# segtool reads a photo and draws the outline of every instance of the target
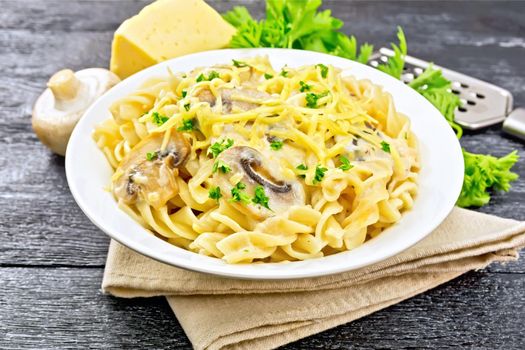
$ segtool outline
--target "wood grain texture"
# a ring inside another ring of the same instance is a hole
[[[188,348],[190,345],[164,298],[136,299],[126,300],[103,295],[98,288],[102,273],[100,269],[66,268],[2,268],[0,272],[0,278],[7,287],[17,291],[0,300],[0,322],[3,331],[0,335],[0,349],[32,348],[37,349],[66,348],[121,349],[133,348],[160,349]],[[521,274],[494,274],[483,272],[472,272],[435,289],[359,320],[285,346],[284,349],[371,349],[412,348],[425,349],[462,347],[495,349],[504,347],[508,349],[524,349],[525,340],[521,334],[523,319],[515,316],[525,313],[525,298],[522,291],[525,287],[525,280]]]
[[[52,73],[64,67],[76,69],[108,65],[112,33],[124,19],[136,13],[150,1],[83,0],[0,0],[0,70],[2,77],[0,88],[0,280],[4,288],[0,289],[0,348],[189,348],[189,343],[163,299],[120,300],[102,295],[99,290],[108,240],[80,211],[69,192],[65,178],[63,158],[50,154],[38,141],[32,132],[30,122],[32,105]],[[525,2],[477,2],[409,1],[405,2],[324,0],[324,5],[345,22],[344,31],[380,47],[394,39],[396,25],[402,25],[408,38],[409,52],[413,55],[491,82],[508,89],[513,93],[516,106],[525,106],[525,24],[523,17]],[[286,349],[323,348],[416,348],[451,347],[524,349],[525,345],[521,334],[525,317],[525,258],[515,263],[491,266],[482,272],[471,273],[434,290],[368,317],[289,345]],[[479,132],[467,132],[461,142],[468,151],[502,156],[514,149],[525,159],[525,143],[503,135],[498,125]],[[522,176],[508,194],[495,194],[490,204],[479,211],[525,221],[525,161],[521,160],[514,169]],[[258,18],[264,14],[264,3],[260,1],[207,1],[220,12],[237,5],[246,5]]]

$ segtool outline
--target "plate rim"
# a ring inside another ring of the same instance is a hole
[[[400,81],[386,74],[366,65],[339,57],[311,51],[290,49],[270,48],[257,48],[253,49],[225,49],[200,52],[174,58],[147,68],[125,79],[103,95],[88,108],[73,131],[70,140],[70,146],[66,151],[65,167],[67,181],[72,194],[77,204],[94,225],[119,243],[145,256],[169,265],[188,270],[231,278],[258,280],[279,280],[309,278],[331,275],[360,269],[388,259],[405,251],[426,237],[437,227],[441,224],[452,210],[460,193],[463,181],[464,165],[459,142],[443,116],[434,122],[446,125],[455,142],[449,146],[455,149],[455,170],[462,175],[456,177],[452,188],[444,206],[435,217],[432,224],[428,225],[418,237],[412,240],[401,248],[393,249],[387,254],[379,258],[369,260],[363,263],[356,263],[352,266],[334,266],[321,263],[331,256],[311,260],[282,263],[248,264],[225,264],[221,259],[206,257],[216,262],[203,265],[199,264],[191,265],[192,259],[185,261],[177,258],[176,253],[168,259],[154,252],[149,248],[135,241],[123,240],[124,235],[119,234],[109,229],[95,217],[89,204],[81,194],[78,187],[78,183],[74,180],[75,172],[73,154],[77,146],[76,140],[80,137],[88,138],[92,140],[91,135],[81,135],[81,126],[87,123],[85,117],[93,113],[101,102],[121,87],[134,81],[143,81],[150,76],[156,76],[153,72],[165,67],[169,67],[180,61],[203,56],[226,55],[232,58],[240,58],[258,55],[267,55],[271,58],[271,54],[313,55],[323,59],[336,60],[351,66],[362,66],[374,70],[378,74],[383,75],[383,79],[394,81],[394,85],[401,85],[411,90]],[[320,266],[326,265],[329,267],[319,268],[314,272],[304,271],[299,268],[291,269],[286,273],[264,268],[262,266],[275,265],[284,266],[290,264],[297,266],[310,264],[317,261]],[[439,113],[433,105],[412,89],[415,95],[430,108]],[[200,255],[164,242],[174,248],[193,255]],[[146,233],[148,231],[138,223],[133,222]],[[253,275],[250,270],[258,271],[257,275]],[[335,255],[345,254],[352,251],[346,251]],[[248,272],[242,269],[249,265]],[[115,210],[120,210],[115,203]],[[382,85],[375,82],[371,80],[375,85]],[[412,209],[402,215],[407,215]]]

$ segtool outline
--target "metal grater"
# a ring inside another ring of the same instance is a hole
[[[494,85],[449,69],[444,68],[434,64],[434,67],[441,69],[444,76],[452,82],[452,87],[451,91],[459,96],[462,102],[462,106],[455,110],[455,121],[464,128],[474,130],[489,126],[504,121],[507,115],[512,111],[513,105],[513,101],[511,93],[504,89]],[[431,63],[406,55],[404,71],[401,78],[404,83],[408,83],[423,72]],[[380,63],[386,62],[389,57],[395,55],[392,50],[386,48],[382,48],[372,55],[368,64],[376,68]]]

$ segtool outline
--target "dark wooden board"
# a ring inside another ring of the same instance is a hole
[[[0,272],[0,280],[10,289],[15,291],[0,299],[0,322],[3,331],[0,335],[0,349],[32,348],[36,349],[59,348],[96,349],[105,348],[112,349],[135,348],[157,349],[162,348],[189,348],[188,341],[164,298],[138,299],[127,300],[107,296],[100,293],[99,284],[102,274],[101,269],[77,268],[2,268]],[[359,320],[285,346],[285,349],[358,349],[425,348],[446,347],[453,348],[464,347],[493,349],[503,347],[507,349],[524,349],[525,340],[520,332],[523,326],[523,318],[517,317],[525,312],[525,298],[522,291],[525,287],[525,280],[521,274],[495,274],[483,272],[472,272],[435,289]]]
[[[102,295],[99,289],[109,239],[80,212],[68,190],[62,158],[51,154],[38,142],[31,129],[30,120],[32,104],[51,74],[65,66],[75,69],[108,65],[112,33],[122,21],[139,11],[148,1],[0,0],[0,70],[2,77],[0,87],[0,279],[4,288],[0,289],[0,348],[187,348],[189,343],[163,299],[120,300]],[[494,83],[508,89],[513,93],[516,106],[525,106],[525,24],[523,17],[525,2],[361,1],[325,1],[323,5],[345,21],[344,31],[380,47],[394,39],[396,26],[402,25],[408,38],[409,52],[413,55]],[[424,347],[525,348],[522,332],[525,315],[525,259],[505,265],[493,265],[481,272],[471,273],[425,294],[360,320],[289,345],[287,349],[312,348],[397,348]],[[503,135],[498,125],[479,132],[468,132],[461,141],[466,150],[500,156],[517,149],[521,157],[525,157],[524,143]],[[525,161],[520,161],[515,169],[521,176],[509,193],[494,195],[491,203],[479,211],[525,221]],[[264,14],[263,1],[217,1],[208,2],[220,12],[243,3],[259,18]]]

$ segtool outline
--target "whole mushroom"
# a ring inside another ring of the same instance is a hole
[[[74,127],[85,111],[95,100],[120,81],[116,75],[106,69],[98,68],[90,68],[74,72],[68,68],[54,74],[47,83],[48,87],[37,100],[33,108],[32,119],[33,128],[40,141],[54,152],[60,155],[65,155],[67,143]]]

